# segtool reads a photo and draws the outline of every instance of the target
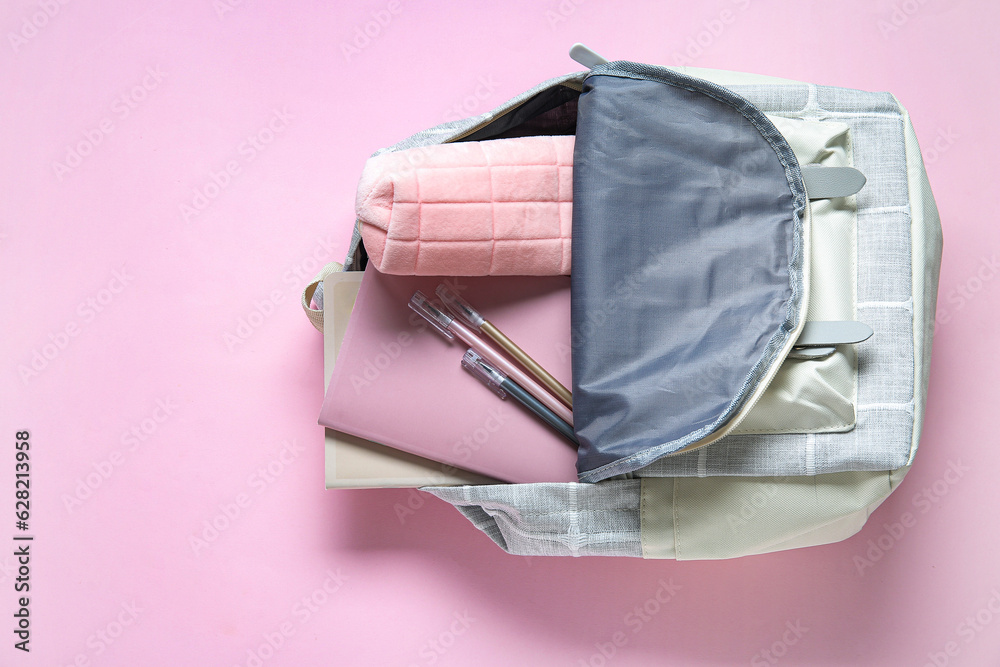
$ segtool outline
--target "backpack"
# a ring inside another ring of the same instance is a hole
[[[575,428],[581,440],[580,482],[422,487],[424,491],[453,505],[504,550],[515,555],[620,556],[685,559],[721,559],[834,542],[853,536],[907,474],[917,450],[926,398],[942,241],[940,222],[909,115],[892,95],[829,87],[757,75],[687,67],[669,68],[603,59],[577,44],[570,55],[591,69],[550,79],[482,115],[440,124],[374,154],[437,144],[531,134],[576,134],[573,194],[573,377]],[[671,309],[670,294],[698,292],[697,285],[730,271],[727,284],[742,281],[731,257],[755,257],[772,246],[786,251],[775,276],[748,275],[729,302],[708,297],[715,328],[694,347],[665,335],[655,321],[685,316]],[[856,320],[869,324],[875,334],[864,343],[797,359],[792,348],[806,321]],[[729,212],[736,206],[761,213],[734,216],[747,225],[724,231],[725,241],[690,245],[682,224],[662,223],[681,207]],[[322,314],[310,306],[318,283],[332,270],[363,270],[367,257],[357,224],[344,265],[329,265],[303,293],[303,308],[321,330]],[[716,144],[722,139],[737,147],[742,163],[722,171],[712,169]],[[654,391],[667,372],[685,387],[667,411]],[[693,367],[663,363],[659,349],[684,350]],[[841,181],[860,171],[866,180],[856,195]],[[617,187],[624,178],[643,179],[644,190]],[[780,196],[781,221],[766,212]],[[639,159],[643,142],[654,156],[648,164]],[[642,356],[623,376],[621,363]]]

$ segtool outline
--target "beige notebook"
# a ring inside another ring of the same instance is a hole
[[[436,485],[493,484],[495,480],[414,455],[331,429],[326,429],[325,448],[325,476],[327,488],[403,488]],[[331,273],[323,282],[324,322],[324,387],[328,386],[351,312],[355,302],[364,271]]]

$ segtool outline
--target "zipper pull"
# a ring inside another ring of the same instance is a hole
[[[608,62],[607,60],[584,45],[580,43],[576,43],[570,49],[569,54],[572,59],[587,68],[592,69],[598,65]]]

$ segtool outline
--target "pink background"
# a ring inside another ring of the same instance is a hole
[[[403,665],[616,664],[995,665],[1000,663],[1000,576],[996,430],[1000,280],[992,280],[999,242],[990,193],[996,191],[997,3],[902,0],[847,2],[598,3],[594,0],[476,3],[245,1],[134,2],[6,1],[0,11],[0,157],[0,307],[4,316],[0,381],[0,543],[14,544],[14,432],[29,428],[32,447],[32,653],[13,650],[13,547],[0,546],[0,663],[50,665],[254,665]],[[335,492],[323,489],[322,431],[316,424],[322,391],[321,341],[296,304],[308,276],[347,250],[357,178],[370,152],[446,119],[483,111],[548,77],[579,69],[565,53],[578,40],[609,57],[669,65],[701,37],[691,64],[894,93],[911,111],[943,221],[946,244],[930,394],[921,452],[903,487],[878,510],[860,536],[833,545],[723,563],[508,557],[448,505],[406,490]],[[871,541],[891,547],[882,558],[859,571]],[[669,604],[652,604],[663,580],[680,587]],[[193,545],[212,520],[226,528]],[[375,36],[344,53],[366,25]],[[200,191],[204,210],[183,215]],[[633,610],[644,605],[657,612],[642,619]]]

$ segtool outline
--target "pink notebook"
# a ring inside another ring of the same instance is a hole
[[[511,398],[502,400],[460,366],[466,348],[459,340],[448,342],[406,306],[416,289],[433,298],[435,287],[444,280],[567,387],[571,385],[570,334],[570,280],[568,276],[447,278],[385,275],[367,268],[321,410],[319,422],[325,426],[447,464],[510,482],[577,482],[575,447]]]

